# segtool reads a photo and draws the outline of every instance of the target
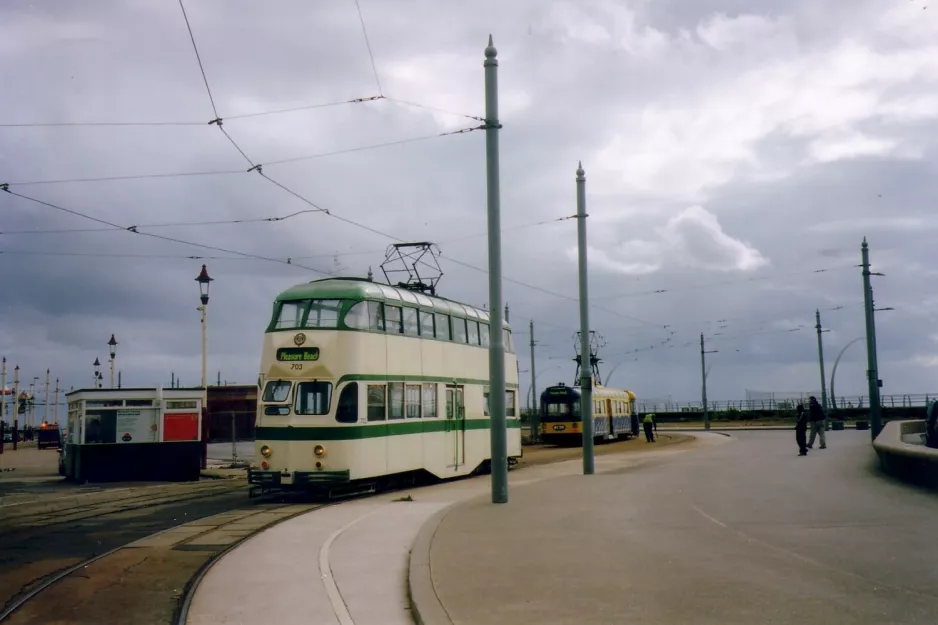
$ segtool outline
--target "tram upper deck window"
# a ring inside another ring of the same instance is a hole
[[[310,304],[305,327],[308,328],[334,328],[338,327],[339,312],[341,304],[341,300],[333,299],[313,299]]]
[[[479,323],[474,320],[467,320],[468,334],[467,332],[468,341],[467,341],[470,345],[479,346]]]
[[[421,336],[431,338],[435,336],[434,327],[434,314],[435,313],[421,310],[419,311],[420,331]]]
[[[490,345],[490,326],[485,323],[479,323],[480,333],[480,343],[483,348],[488,348]]]
[[[418,311],[416,308],[404,307],[403,310],[403,333],[410,336],[419,336]]]
[[[505,351],[509,353],[514,353],[514,347],[512,339],[510,330],[506,329],[503,329],[503,339],[504,343]]]
[[[315,381],[313,382],[299,382],[297,390],[294,411],[297,415],[321,415],[328,414],[330,408],[332,385],[330,382],[325,382]]]
[[[402,332],[403,323],[402,320],[402,311],[400,306],[385,305],[385,319],[387,332],[398,334]]]
[[[384,312],[382,303],[374,301],[362,301],[353,305],[348,311],[345,316],[345,325],[353,329],[366,330],[384,331],[385,326],[384,319]]]
[[[452,317],[453,335],[453,341],[460,343],[466,343],[468,337],[467,333],[466,320],[458,317]]]
[[[441,313],[434,313],[436,329],[436,338],[444,340],[451,340],[450,322],[449,315]]]
[[[267,402],[284,402],[288,400],[290,391],[292,386],[292,381],[268,381],[262,396],[262,401]]]
[[[288,301],[281,304],[278,318],[275,327],[277,329],[287,329],[300,328],[302,324],[302,319],[310,300],[300,300],[298,301]]]

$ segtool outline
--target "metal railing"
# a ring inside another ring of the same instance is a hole
[[[707,402],[708,410],[713,411],[737,410],[742,411],[773,411],[794,410],[799,403],[807,407],[809,394],[801,398],[742,400],[716,400]],[[638,412],[702,412],[701,401],[657,401],[645,402],[638,400],[635,407]],[[938,392],[933,393],[892,395],[880,396],[883,408],[900,408],[923,407],[933,400],[938,400]],[[869,406],[869,396],[841,395],[836,397],[836,409],[862,408]]]

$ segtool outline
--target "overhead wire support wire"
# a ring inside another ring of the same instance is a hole
[[[216,119],[220,119],[214,100],[201,59],[199,52],[183,1],[184,0],[179,0],[179,5],[182,11],[190,38],[203,79],[208,96]]]
[[[157,127],[180,126],[202,126],[205,122],[195,121],[141,121],[139,122],[38,122],[16,123],[0,123],[0,128],[63,127],[146,127],[150,126]]]
[[[372,50],[359,0],[354,0],[360,21],[364,38],[374,75],[374,78],[378,89],[379,95],[383,95],[383,91]]]
[[[317,210],[302,210],[283,216],[278,216],[255,218],[223,220],[155,223],[133,225],[126,228],[135,231],[140,228],[184,227],[241,224],[282,221],[303,214],[321,212]],[[44,234],[103,232],[116,232],[115,228],[84,228],[62,229],[26,230],[0,231],[0,235]]]
[[[316,104],[280,109],[235,115],[227,115],[224,119],[229,121],[233,120],[253,118],[256,117],[318,109],[338,106],[348,104],[364,103],[386,99],[385,95],[372,96],[356,98],[350,100]]]

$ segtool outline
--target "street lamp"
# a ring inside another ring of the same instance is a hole
[[[210,282],[214,280],[208,275],[206,265],[203,264],[200,272],[195,280],[199,283],[201,306],[197,308],[201,313],[202,341],[202,379],[201,384],[203,388],[203,410],[207,399],[207,307],[209,300],[209,294]]]
[[[96,389],[100,388],[100,384],[99,380],[101,376],[100,371],[100,362],[97,356],[93,364],[94,368],[94,388]]]
[[[705,351],[704,333],[701,333],[700,338],[701,369],[702,375],[702,405],[704,424],[705,430],[710,430],[710,423],[709,414],[707,408],[706,381],[709,370],[706,366],[705,361],[705,354],[710,353],[718,353],[718,350]]]
[[[114,373],[116,354],[116,350],[117,342],[113,333],[112,334],[108,342],[110,357],[110,388],[113,389],[114,387]]]

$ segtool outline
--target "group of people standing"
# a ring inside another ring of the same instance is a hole
[[[823,410],[815,396],[810,396],[808,410],[801,404],[796,407],[797,419],[795,428],[796,432],[796,438],[799,448],[799,456],[807,456],[808,449],[812,449],[817,436],[820,435],[820,449],[826,449],[826,418]],[[807,431],[810,423],[811,432],[810,441],[807,440]]]

